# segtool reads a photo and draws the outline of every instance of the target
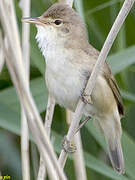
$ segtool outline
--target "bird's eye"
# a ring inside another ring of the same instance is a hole
[[[60,20],[55,20],[55,22],[53,22],[57,25],[59,25],[63,22]]]

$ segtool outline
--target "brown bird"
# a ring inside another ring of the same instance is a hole
[[[86,33],[85,26],[80,17],[74,9],[63,3],[56,3],[49,8],[44,14],[39,17],[35,18],[25,18],[24,21],[30,23],[35,24],[37,28],[37,32],[36,39],[44,57],[46,62],[46,71],[45,76],[46,80],[46,84],[50,95],[55,98],[56,103],[74,112],[76,108],[77,104],[86,85],[88,79],[97,60],[99,53],[96,49],[89,44]],[[122,100],[119,89],[115,80],[106,61],[103,67],[100,71],[96,81],[96,84],[91,95],[91,103],[86,105],[84,111],[84,115],[93,117],[102,131],[107,143],[109,152],[109,156],[113,167],[115,169],[120,173],[124,173],[124,163],[122,150],[120,141],[122,132],[120,120],[124,113]]]

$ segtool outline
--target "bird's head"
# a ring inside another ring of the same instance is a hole
[[[58,44],[63,43],[67,43],[67,40],[69,40],[73,42],[74,44],[73,40],[81,42],[86,36],[85,26],[82,21],[80,17],[77,12],[68,5],[64,3],[57,3],[53,5],[46,11],[41,16],[34,18],[23,18],[23,21],[28,23],[35,24],[38,30],[36,38],[38,42],[42,42],[46,41],[48,43],[54,43],[54,42]]]

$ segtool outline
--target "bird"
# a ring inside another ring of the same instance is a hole
[[[46,85],[48,89],[49,93],[55,100],[57,104],[74,112],[76,108],[77,104],[79,100],[82,96],[86,85],[95,64],[97,60],[99,55],[99,51],[89,44],[87,35],[86,31],[86,27],[79,15],[75,10],[65,3],[61,2],[54,4],[41,15],[42,16],[31,18],[33,17],[24,18],[23,21],[36,25],[37,29],[36,39],[39,47],[45,59],[46,65],[45,77]],[[91,102],[86,104],[83,113],[86,117],[92,117],[98,126],[102,133],[105,138],[108,148],[108,153],[111,163],[113,167],[117,172],[121,174],[125,172],[124,160],[123,155],[121,143],[122,130],[121,125],[121,119],[124,114],[124,109],[122,100],[118,86],[109,66],[106,60],[104,64],[100,70],[96,80],[95,86],[93,89],[91,96]]]

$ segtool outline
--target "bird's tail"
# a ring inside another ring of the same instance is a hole
[[[98,120],[98,123],[105,137],[108,147],[109,153],[109,157],[113,167],[118,173],[123,174],[125,171],[123,155],[120,139],[121,139],[121,129],[120,118],[118,119],[110,118],[106,120]]]
[[[107,141],[109,152],[109,157],[111,161],[113,167],[118,173],[123,174],[125,171],[124,162],[122,149],[121,145],[120,138],[116,138],[114,141],[114,142],[111,143],[111,140],[110,142],[108,138]]]

